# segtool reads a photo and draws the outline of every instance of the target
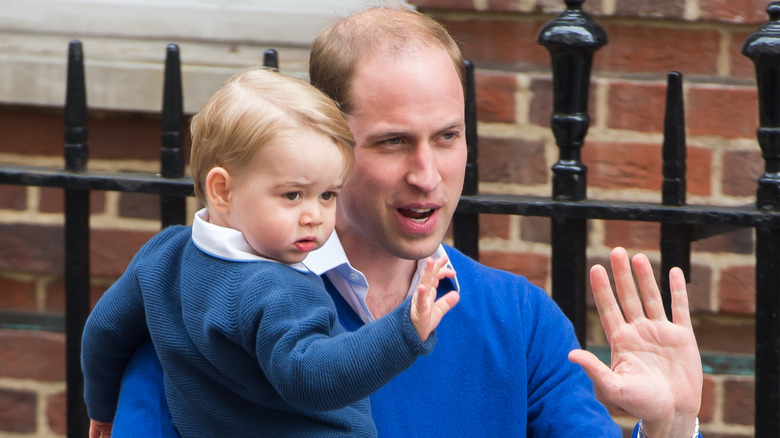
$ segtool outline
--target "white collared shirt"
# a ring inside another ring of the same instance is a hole
[[[208,222],[208,211],[204,208],[195,213],[192,226],[192,241],[202,251],[218,258],[233,261],[265,261],[280,262],[260,256],[253,250],[240,231],[230,228],[224,227]],[[307,267],[302,263],[288,265],[295,269],[304,272],[308,271]]]
[[[367,307],[365,300],[369,289],[369,285],[363,273],[351,266],[337,235],[335,231],[322,247],[310,253],[303,262],[311,271],[319,275],[325,274],[347,302],[365,324],[375,319]],[[407,297],[412,295],[418,284],[425,267],[425,259],[418,261],[417,269],[407,292]],[[439,245],[436,251],[431,257],[437,259],[447,256],[443,246]],[[451,279],[454,289],[460,292],[457,276]],[[447,267],[453,269],[452,265],[448,262]]]

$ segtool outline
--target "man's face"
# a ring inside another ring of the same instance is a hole
[[[454,66],[442,49],[430,48],[398,57],[368,55],[358,64],[350,91],[352,110],[347,119],[356,141],[354,170],[345,185],[339,201],[337,228],[346,248],[350,242],[365,246],[378,256],[385,255],[406,259],[417,260],[431,255],[442,241],[461,193],[467,154],[465,131],[463,90]]]

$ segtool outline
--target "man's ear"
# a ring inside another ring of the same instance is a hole
[[[221,167],[213,167],[208,173],[206,179],[206,193],[209,204],[217,213],[228,213],[230,205],[230,193],[232,181],[230,173],[225,169]]]

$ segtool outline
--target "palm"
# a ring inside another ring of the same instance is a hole
[[[633,278],[626,251],[618,247],[610,256],[619,305],[615,299],[606,270],[596,265],[591,271],[591,282],[597,307],[611,351],[611,368],[605,365],[589,352],[577,349],[570,354],[570,359],[582,366],[607,399],[646,422],[656,422],[671,425],[678,419],[693,419],[698,413],[701,402],[702,373],[700,356],[691,324],[684,278],[682,272],[675,268],[670,273],[674,322],[667,319],[656,283],[648,259],[643,255],[636,256],[633,261],[637,282]]]

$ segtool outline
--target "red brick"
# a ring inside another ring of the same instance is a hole
[[[46,288],[45,307],[45,312],[52,313],[63,313],[65,310],[65,305],[66,295],[65,291],[64,278],[59,277],[49,283]],[[110,280],[97,281],[94,276],[91,280],[92,283],[89,288],[90,300],[90,307],[93,307],[97,301],[111,284],[116,277]]]
[[[473,0],[413,0],[408,2],[417,7],[421,12],[432,13],[432,11],[426,11],[426,9],[442,9],[465,10],[474,10]]]
[[[657,144],[635,143],[628,142],[624,143],[591,141],[587,143],[583,149],[583,160],[589,168],[588,181],[590,186],[619,189],[637,188],[659,191],[659,202],[663,179],[662,168],[662,146]],[[687,151],[686,165],[687,171],[687,192],[699,195],[709,195],[711,191],[710,176],[712,158],[710,149],[695,147],[689,147]]]
[[[720,311],[733,314],[751,315],[755,314],[756,307],[755,270],[753,266],[740,266],[736,267],[725,268],[721,272],[721,279],[719,287],[720,293]]]
[[[644,251],[651,250],[658,250],[660,242],[660,224],[656,223],[652,223],[631,221],[607,221],[604,225],[605,233],[604,244],[609,247],[623,246]]]
[[[514,11],[519,11],[537,13],[545,13],[550,14],[562,12],[565,8],[565,4],[558,0],[536,0],[532,2],[517,0],[488,0],[488,4],[487,9],[491,11],[509,12]],[[597,0],[590,0],[583,4],[583,10],[587,13],[596,13],[600,10],[601,2]]]
[[[62,109],[51,109],[36,107],[12,106],[0,107],[0,117],[4,126],[13,127],[13,129],[5,129],[3,133],[3,152],[28,155],[39,155],[62,156],[64,149],[64,121]]]
[[[668,0],[660,2],[649,2],[645,0],[617,0],[616,16],[647,18],[682,18],[685,8],[685,0]]]
[[[716,409],[716,397],[717,382],[710,376],[705,374],[704,376],[702,390],[702,404],[699,413],[699,419],[701,424],[713,422]]]
[[[91,234],[92,238],[90,255],[92,274],[96,276],[117,277],[123,273],[134,256],[138,251],[155,233],[151,232],[116,230],[93,230]]]
[[[753,317],[736,315],[725,318],[719,315],[705,315],[699,314],[693,320],[694,331],[700,351],[753,355],[755,348],[755,325]]]
[[[159,115],[132,113],[98,112],[90,114],[89,125],[89,153],[91,159],[147,160],[159,161],[161,145],[161,124]],[[137,169],[122,169],[126,170],[139,170]]]
[[[101,112],[90,112],[87,124],[89,155],[90,159],[134,159],[159,161],[161,138],[160,116],[156,114],[126,113],[105,111]],[[7,130],[4,135],[3,144],[3,152],[30,155],[64,156],[64,119],[61,108],[53,109],[34,107],[13,106],[0,109],[0,117],[7,126],[13,126],[14,130]],[[185,139],[185,151],[189,144]]]
[[[477,108],[478,120],[485,122],[495,122],[514,123],[516,118],[515,115],[515,94],[517,91],[517,79],[515,75],[495,72],[486,72],[480,71],[475,75],[476,86]]]
[[[604,25],[611,42],[597,52],[594,61],[594,70],[599,71],[621,72],[649,74],[654,73],[666,74],[670,71],[679,71],[685,74],[712,75],[716,74],[720,37],[717,31],[711,30],[660,27],[636,25]]]
[[[755,88],[717,85],[692,85],[689,90],[686,105],[688,135],[712,135],[730,138],[755,138],[758,124],[758,107],[757,94]]]
[[[662,162],[661,145],[640,143],[588,142],[583,149],[583,160],[588,167],[588,182],[590,186],[614,189],[625,189],[634,188],[660,191],[662,184]]]
[[[17,210],[21,211],[27,209],[27,200],[26,187],[13,185],[0,185],[0,209]]]
[[[609,83],[609,92],[607,104],[608,110],[607,124],[608,128],[632,130],[643,132],[663,132],[664,118],[664,110],[666,103],[666,94],[667,88],[665,82],[642,82],[634,81],[628,82],[617,81]]]
[[[726,423],[746,425],[754,425],[755,407],[754,399],[755,389],[755,384],[753,378],[735,378],[724,381],[723,386],[724,390],[723,409],[723,421]]]
[[[123,217],[142,219],[151,219],[160,220],[160,196],[141,193],[121,193],[119,200],[119,214]]]
[[[735,32],[731,34],[731,40],[729,46],[730,62],[731,60],[730,71],[730,76],[735,78],[746,79],[751,79],[755,80],[756,76],[755,65],[750,59],[741,53],[742,47],[745,42],[751,33]]]
[[[723,173],[721,182],[723,193],[727,195],[738,196],[756,196],[758,178],[764,173],[765,162],[761,155],[760,150],[757,145],[756,150],[746,151],[725,151],[723,157]]]
[[[0,309],[6,310],[23,311],[36,311],[37,307],[35,291],[35,283],[28,281],[21,281],[8,278],[4,278],[0,277]]]
[[[547,127],[551,127],[551,117],[553,113],[553,82],[551,77],[534,77],[529,88],[532,94],[531,101],[529,107],[529,122]],[[598,122],[597,114],[595,108],[594,86],[592,82],[589,87],[588,110],[590,118],[590,122],[591,126]]]
[[[37,397],[35,393],[24,391],[19,391],[7,389],[0,389],[0,431],[19,433],[32,433],[36,431],[36,427]]]
[[[766,10],[768,2],[765,0],[742,0],[738,1],[730,0],[699,0],[702,19],[713,21],[719,21],[733,23],[762,24],[769,19]]]
[[[0,268],[12,271],[35,272],[50,272],[59,273],[63,272],[64,240],[62,226],[44,226],[20,224],[0,224]]]
[[[24,379],[32,379],[52,382],[65,380],[65,339],[63,334],[34,331],[0,330],[0,351],[4,352],[0,365],[0,376]]]
[[[60,213],[64,212],[64,190],[59,188],[41,187],[39,204],[38,208],[40,212],[49,213]],[[93,214],[98,214],[105,211],[105,192],[101,191],[92,191],[90,194],[90,212]]]
[[[536,43],[536,35],[544,21],[513,20],[503,19],[485,18],[445,19],[440,20],[450,32],[455,40],[460,42],[464,57],[474,62],[477,68],[492,68],[499,66],[510,68],[529,68],[550,67],[550,58],[548,52],[541,46]]]
[[[480,233],[480,238],[488,238],[493,237],[503,239],[509,239],[510,222],[511,216],[507,215],[481,214],[479,215]]]
[[[65,393],[60,393],[48,397],[46,401],[46,414],[49,427],[55,434],[63,435],[67,435],[67,427],[66,408],[67,402]]]
[[[550,218],[544,217],[521,217],[521,239],[530,242],[551,243],[551,223]]]
[[[705,147],[689,146],[687,147],[686,166],[686,191],[690,194],[708,196],[712,194],[711,176],[712,170],[713,153],[711,149]]]
[[[530,141],[522,139],[511,139],[483,137],[480,141],[479,152],[479,168],[480,182],[496,182],[522,184],[545,184],[548,180],[548,170],[545,158],[543,141]]]
[[[752,254],[754,249],[753,237],[754,233],[752,228],[742,228],[693,242],[692,249],[696,251],[716,253],[721,252],[725,253]]]
[[[536,254],[520,253],[501,251],[480,251],[479,259],[482,264],[499,269],[525,276],[530,281],[540,287],[545,287],[549,271],[549,257]]]

